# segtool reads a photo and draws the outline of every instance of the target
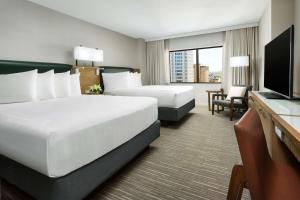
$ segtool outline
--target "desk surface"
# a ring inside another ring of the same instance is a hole
[[[286,116],[280,115],[280,119],[281,118],[288,124],[296,131],[298,132],[300,138],[300,117],[298,116]]]
[[[291,116],[299,116],[300,118],[300,101],[289,100],[281,99],[267,99],[261,95],[256,91],[252,92],[252,93],[260,99],[273,113],[273,114]]]
[[[299,116],[295,116],[277,115],[272,115],[272,118],[286,130],[295,140],[298,144],[296,145],[300,147],[300,118]]]
[[[262,116],[266,125],[267,134],[269,138],[268,148],[270,148],[269,151],[272,152],[272,157],[278,160],[283,161],[288,160],[284,158],[290,157],[284,149],[278,140],[276,130],[275,128],[271,128],[270,126],[274,127],[274,125],[282,131],[279,138],[294,155],[300,163],[300,101],[282,100],[271,99],[267,99],[261,95],[257,92],[251,92],[250,95],[253,102],[258,102],[254,106],[259,110],[264,110],[264,113],[268,113],[267,115],[263,114]],[[266,121],[268,114],[271,116],[271,123],[269,123],[269,120]]]
[[[272,115],[272,117],[277,127],[278,125],[280,129],[284,131],[284,137],[280,139],[284,140],[283,141],[294,155],[299,162],[300,162],[300,117],[294,116],[276,115]]]

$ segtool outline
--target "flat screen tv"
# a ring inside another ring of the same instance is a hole
[[[271,90],[280,95],[286,98],[291,99],[293,98],[293,76],[294,54],[294,26],[291,26],[290,28],[281,34],[265,46],[265,62],[264,83],[264,87]]]

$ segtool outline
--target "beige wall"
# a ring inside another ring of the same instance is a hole
[[[259,75],[259,90],[263,90],[264,88],[264,46],[271,41],[272,36],[271,19],[271,2],[269,2],[261,19],[259,25],[259,67],[258,71]]]
[[[137,58],[138,66],[140,66],[142,76],[142,80],[143,84],[145,84],[147,83],[146,70],[146,43],[144,39],[138,39],[137,44]]]
[[[272,12],[271,14],[272,18],[272,39],[276,38],[279,35],[285,30],[289,28],[294,22],[294,10],[295,0],[272,0],[271,6]]]
[[[96,47],[104,50],[104,61],[103,65],[120,66],[145,67],[145,45],[143,40],[138,40],[118,33],[77,19],[57,12],[47,8],[34,4],[24,0],[0,0],[0,59],[37,61],[67,63],[74,64],[72,53],[73,47],[81,44],[88,47]]]
[[[264,46],[269,42],[280,34],[293,24],[295,24],[295,52],[294,57],[295,55],[294,76],[294,94],[300,94],[300,16],[299,12],[300,8],[300,0],[271,0],[268,5],[260,21],[260,27],[259,25],[260,31],[260,61],[259,78],[260,90],[266,90],[263,86],[264,68]]]
[[[295,72],[294,81],[294,93],[298,96],[300,96],[300,0],[296,0],[294,10],[295,8],[295,21],[294,19],[295,25],[295,52],[294,57],[295,55],[294,62],[295,60],[294,67],[294,74]]]

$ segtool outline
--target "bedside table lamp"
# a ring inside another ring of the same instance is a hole
[[[101,63],[103,62],[103,50],[99,50],[98,48],[94,49],[93,49],[92,53],[93,52],[92,62],[92,66],[94,66],[94,62]],[[99,75],[100,73],[99,69],[97,69],[96,74]]]
[[[73,50],[74,56],[75,61],[76,59],[76,67],[78,64],[78,60],[89,61],[91,61],[92,57],[90,53],[90,48],[85,47],[81,46],[76,46],[78,47],[74,47],[74,52]]]
[[[75,47],[74,48],[74,53],[73,51],[74,57],[74,58],[76,61],[76,67],[78,64],[78,60],[87,61],[92,61],[92,66],[94,66],[94,62],[103,62],[103,50],[99,50],[98,48],[94,49],[95,48],[90,48],[81,46],[77,46]]]

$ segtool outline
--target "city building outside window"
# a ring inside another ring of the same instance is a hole
[[[169,52],[170,66],[170,73],[171,83],[220,83],[222,80],[222,67],[223,51],[223,47],[211,47],[209,48],[204,48],[184,50],[171,51]]]

